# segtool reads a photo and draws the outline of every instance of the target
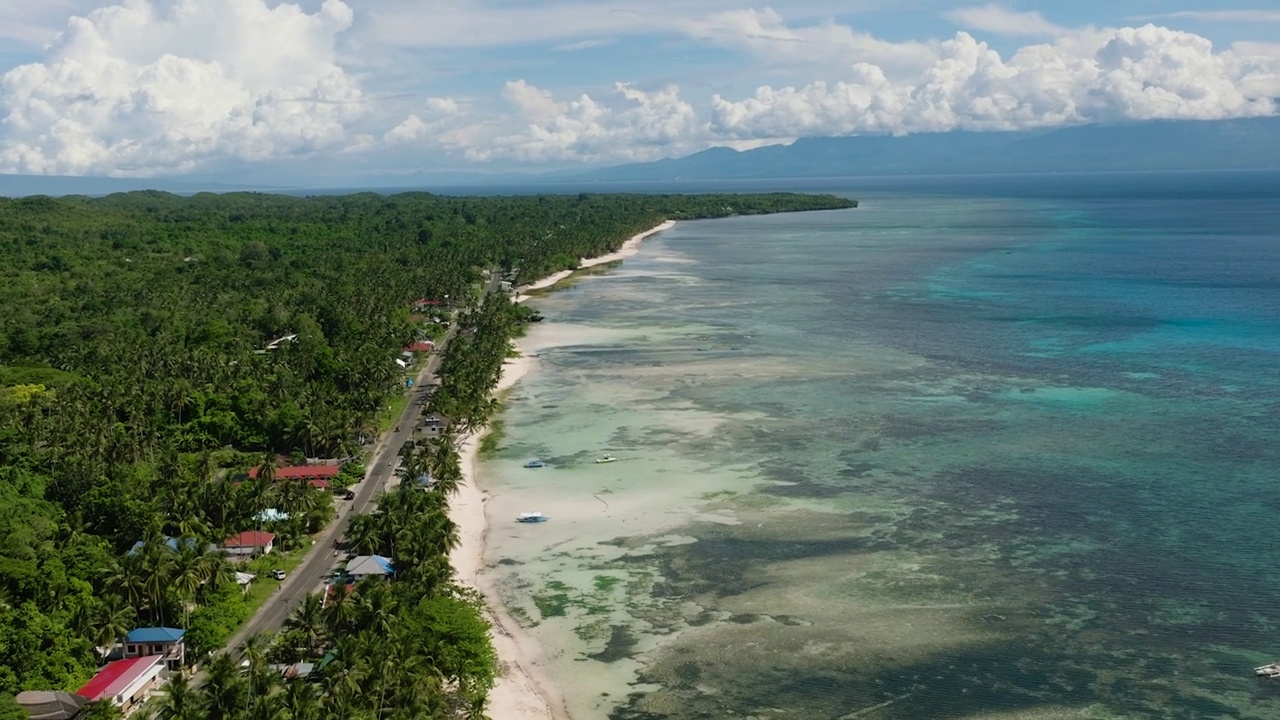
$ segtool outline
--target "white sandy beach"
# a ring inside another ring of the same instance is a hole
[[[657,226],[634,236],[625,242],[616,252],[594,258],[582,258],[577,269],[583,269],[607,263],[621,260],[631,256],[638,252],[638,247],[641,242],[650,236],[674,227],[675,221],[668,220]],[[528,299],[528,292],[549,287],[572,275],[575,270],[565,270],[542,279],[529,285],[521,286],[516,289],[516,302],[523,302]]]
[[[507,613],[483,573],[488,525],[486,508],[489,496],[478,483],[476,467],[481,431],[465,440],[460,452],[465,481],[450,505],[450,516],[459,527],[460,543],[451,555],[450,559],[459,582],[478,589],[486,598],[489,617],[494,629],[493,638],[501,669],[496,685],[490,693],[487,714],[495,720],[562,720],[568,718],[564,700],[546,674],[543,648]],[[580,269],[628,258],[638,252],[638,246],[645,238],[675,226],[675,221],[668,221],[630,238],[616,253],[580,261]],[[504,365],[496,392],[501,392],[514,386],[530,369],[533,361],[522,353]],[[564,271],[517,290],[517,303],[527,299],[526,292],[549,287],[571,275],[573,271]]]

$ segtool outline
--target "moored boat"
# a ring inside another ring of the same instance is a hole
[[[521,512],[517,518],[517,522],[524,523],[539,523],[546,522],[549,518],[540,512]]]
[[[605,455],[595,460],[595,463],[599,464],[616,462],[617,458],[610,455]]]
[[[525,468],[541,468],[546,465],[540,460],[535,459],[527,462],[522,466]]]

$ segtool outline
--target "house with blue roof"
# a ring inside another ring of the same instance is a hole
[[[192,549],[198,547],[198,539],[191,537],[178,538],[167,536],[162,536],[164,546],[169,551],[173,553],[177,553],[182,549]],[[133,555],[141,551],[145,544],[145,540],[136,541],[126,554]],[[209,549],[215,548],[211,545]]]
[[[147,627],[134,629],[127,634],[124,644],[124,658],[130,658],[155,655],[162,656],[169,670],[175,671],[181,668],[185,659],[184,629],[165,627]]]
[[[368,577],[390,577],[394,572],[391,561],[385,557],[377,555],[356,556],[347,563],[345,570],[349,582],[357,583]]]

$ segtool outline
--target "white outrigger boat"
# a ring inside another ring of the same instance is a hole
[[[605,455],[595,460],[596,464],[611,463],[617,461],[617,458],[611,455]]]
[[[517,518],[517,522],[524,523],[539,523],[546,522],[549,518],[540,512],[521,512]]]

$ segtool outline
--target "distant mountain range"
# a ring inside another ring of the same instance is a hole
[[[362,178],[294,186],[238,183],[227,176],[201,178],[188,176],[141,179],[0,175],[0,196],[85,194],[98,195],[141,189],[157,189],[182,194],[251,190],[295,194],[422,189],[473,194],[601,190],[599,183],[615,183],[609,190],[657,189],[644,183],[673,183],[670,191],[714,190],[714,181],[940,175],[1256,169],[1280,168],[1280,117],[1211,121],[1163,121],[1011,132],[954,132],[910,135],[804,138],[791,143],[740,152],[723,146],[680,158],[603,168],[535,174],[415,173],[407,175]]]
[[[1045,130],[1009,132],[956,132],[907,135],[805,138],[788,145],[769,146],[741,152],[720,146],[685,157],[605,168],[574,174],[573,179],[608,182],[732,179],[1071,172],[1146,171],[1280,168],[1280,117],[1211,121],[1159,121],[1107,126],[1084,126]]]

